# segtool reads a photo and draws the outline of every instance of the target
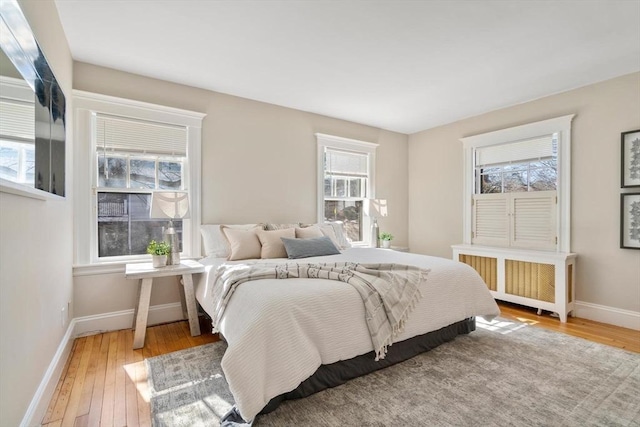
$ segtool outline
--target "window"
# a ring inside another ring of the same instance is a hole
[[[0,76],[0,126],[0,178],[13,182],[33,187],[35,180],[34,172],[35,168],[35,139],[34,120],[35,110],[33,93],[23,80]]]
[[[98,258],[131,255],[145,255],[147,243],[152,239],[162,240],[165,221],[155,220],[149,217],[151,196],[150,190],[164,190],[168,189],[183,190],[183,165],[187,162],[186,153],[187,138],[186,127],[147,122],[95,113],[95,124],[97,175],[97,202]],[[175,220],[173,226],[177,229],[179,242],[182,246],[182,220]]]
[[[376,144],[321,134],[316,134],[318,146],[318,189],[319,201],[318,222],[333,221],[342,222],[347,238],[353,242],[369,243],[370,234],[363,231],[369,228],[369,219],[364,215],[363,204],[365,199],[373,198],[373,187]]]
[[[465,146],[465,243],[481,245],[546,250],[569,251],[570,125],[572,116],[558,118],[462,139]]]
[[[77,236],[89,236],[78,240],[76,256],[78,265],[107,261],[127,260],[146,257],[146,246],[151,239],[162,240],[167,221],[150,218],[151,192],[158,190],[180,190],[189,192],[192,213],[190,219],[174,220],[183,256],[199,256],[200,250],[199,230],[200,148],[200,135],[202,114],[86,93],[77,92],[75,99],[78,141],[82,144],[76,164],[79,173],[86,173],[87,179],[80,179],[76,190],[80,197],[74,209],[83,213],[76,225]],[[90,216],[85,214],[88,206],[92,207]],[[80,159],[88,159],[89,168]]]

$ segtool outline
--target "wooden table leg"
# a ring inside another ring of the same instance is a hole
[[[183,274],[183,284],[188,314],[191,336],[197,336],[201,334],[196,304],[196,300],[193,286],[192,275],[190,274]]]
[[[148,314],[149,310],[150,298],[153,278],[143,278],[141,280],[137,307],[134,314],[134,326],[135,330],[134,334],[133,349],[138,349],[144,347]]]

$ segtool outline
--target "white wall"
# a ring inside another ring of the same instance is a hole
[[[390,216],[379,221],[381,230],[392,232],[396,238],[393,244],[406,245],[408,241],[407,230],[408,181],[407,168],[408,136],[345,121],[223,94],[152,79],[84,63],[74,63],[74,89],[88,91],[206,113],[203,123],[202,156],[202,223],[299,222],[316,222],[316,141],[314,133],[318,132],[377,143],[377,196],[389,199]],[[133,309],[135,302],[135,283],[125,280],[120,272],[108,275],[76,276],[74,295],[77,316],[89,316],[114,311]],[[152,304],[167,304],[179,301],[176,287],[170,280],[153,290]]]
[[[71,136],[72,118],[67,119],[67,136],[66,201],[42,201],[0,192],[0,424],[8,426],[19,425],[66,331],[61,322],[61,308],[65,307],[72,298],[72,171],[70,167],[73,142]],[[71,106],[70,97],[72,85],[72,60],[66,39],[60,24],[56,7],[52,0],[20,1],[21,6],[52,69],[68,100],[67,107],[69,112]]]
[[[460,138],[569,114],[576,114],[572,126],[572,180],[571,251],[578,253],[576,285],[576,299],[583,302],[630,311],[640,315],[640,251],[619,248],[620,163],[620,132],[640,129],[640,72],[467,119],[411,135],[409,139],[409,241],[412,251],[451,258],[451,244],[462,243],[462,181],[463,153]]]

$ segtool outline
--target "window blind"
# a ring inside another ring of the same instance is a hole
[[[33,142],[35,138],[34,123],[34,107],[33,103],[22,102],[4,98],[6,99],[0,99],[0,137],[11,140],[24,140]]]
[[[368,154],[357,153],[326,148],[325,151],[325,176],[344,176],[361,177],[366,178],[368,175]]]
[[[186,156],[187,136],[187,128],[183,126],[177,126],[124,118],[100,114],[96,114],[96,148],[99,150],[125,152],[132,152],[165,155]]]
[[[476,166],[483,167],[500,164],[528,161],[553,157],[555,151],[554,136],[551,134],[522,141],[505,144],[482,147],[476,148],[475,152],[476,158]]]

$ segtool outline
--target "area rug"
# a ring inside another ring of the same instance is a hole
[[[478,319],[478,330],[404,362],[353,380],[343,385],[320,392],[307,398],[284,402],[276,411],[256,417],[253,426],[566,426],[640,426],[640,355],[562,334],[503,319],[487,323]],[[220,367],[220,361],[226,347],[223,341],[147,359],[153,426],[218,426],[220,417],[231,408],[233,401]]]

